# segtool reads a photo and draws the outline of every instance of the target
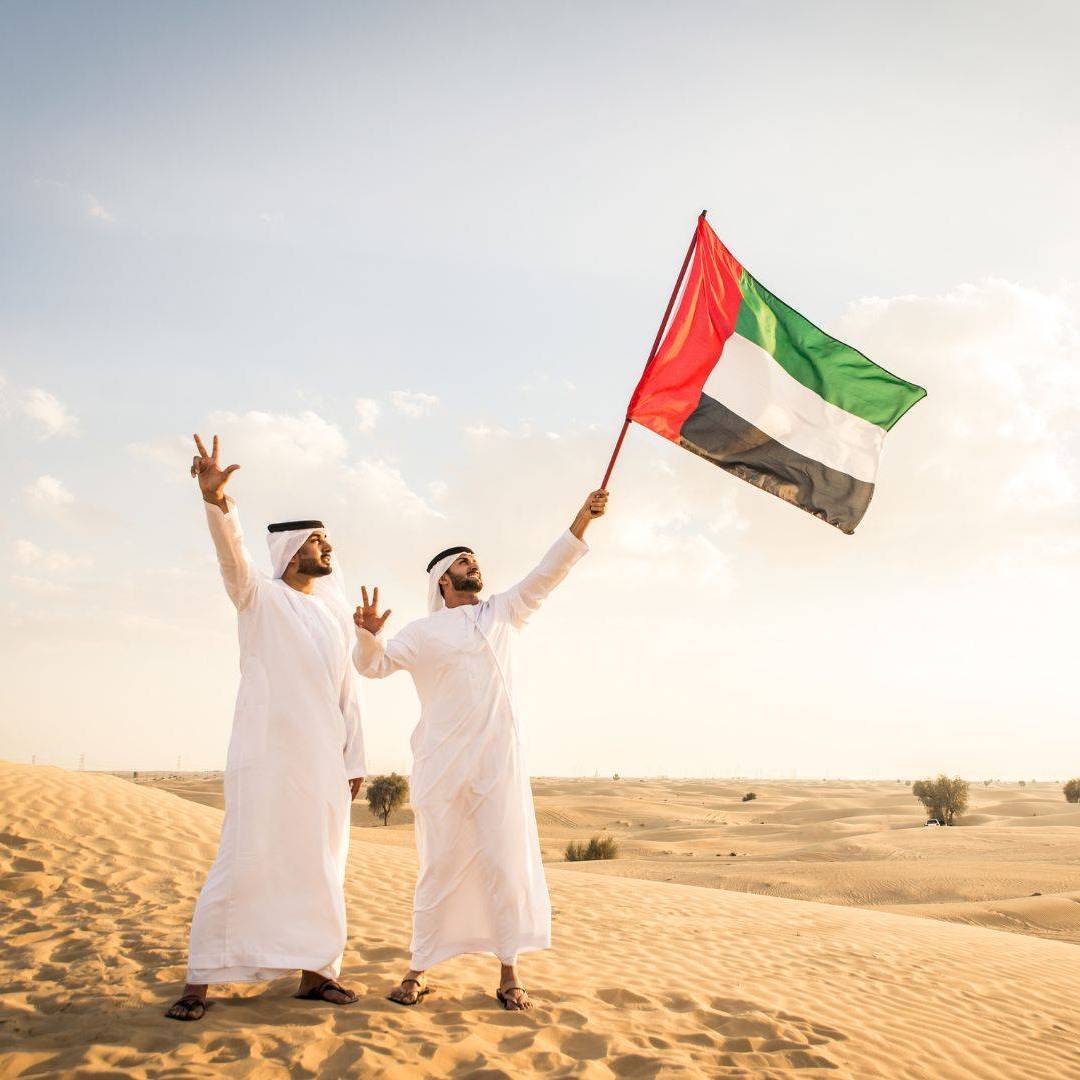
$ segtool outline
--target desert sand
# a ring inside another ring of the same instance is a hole
[[[183,978],[186,925],[220,830],[220,783],[215,777],[133,783],[120,777],[0,763],[0,901],[4,908],[0,1076],[118,1076],[581,1076],[1080,1077],[1080,971],[1075,910],[1080,909],[1079,813],[1051,785],[975,788],[969,825],[958,829],[922,829],[919,807],[902,785],[784,782],[540,780],[535,791],[555,915],[553,950],[524,958],[523,974],[538,1007],[530,1014],[504,1014],[495,1003],[492,959],[462,958],[435,969],[436,992],[418,1009],[400,1009],[381,997],[407,963],[409,900],[415,871],[408,812],[386,829],[357,805],[346,889],[351,918],[344,978],[364,995],[348,1009],[293,1000],[293,981],[228,990],[200,1023],[180,1025],[161,1016]],[[610,863],[562,864],[562,846],[601,830],[619,838],[623,857]],[[760,794],[752,804],[738,801],[748,787]]]

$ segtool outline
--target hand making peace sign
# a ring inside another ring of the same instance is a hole
[[[194,434],[194,438],[198,453],[193,458],[190,473],[193,478],[197,478],[204,500],[211,503],[220,504],[224,502],[224,490],[229,478],[233,472],[241,467],[236,463],[222,469],[219,462],[219,440],[217,435],[213,436],[212,453],[208,454],[206,449],[198,434]]]
[[[362,587],[362,605],[357,607],[354,613],[354,622],[357,627],[366,630],[373,635],[377,635],[381,630],[392,612],[388,609],[380,616],[378,612],[378,587],[374,588],[370,602],[366,587]]]

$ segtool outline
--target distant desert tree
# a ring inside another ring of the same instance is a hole
[[[740,801],[745,802],[753,801],[757,799],[757,794],[752,791],[744,793]]]
[[[931,816],[947,825],[952,825],[956,817],[963,815],[968,806],[969,784],[958,777],[950,778],[944,774],[939,774],[937,778],[917,781],[912,785],[912,793],[923,805]]]
[[[1026,783],[1028,783],[1024,780],[1020,780],[1017,785],[1022,788],[1026,788]]]
[[[594,836],[587,843],[570,841],[564,852],[566,861],[583,861],[613,859],[617,857],[618,851],[618,845],[614,838],[609,836]]]
[[[1066,800],[1071,803],[1080,803],[1080,778],[1075,778],[1066,782],[1063,789]]]
[[[616,781],[620,780],[620,774],[617,772],[612,774],[612,778],[615,782]]]
[[[407,779],[395,773],[389,775],[377,776],[370,781],[365,792],[370,810],[374,816],[382,818],[384,826],[388,825],[389,818],[394,811],[402,806],[408,797],[409,788]]]
[[[991,780],[985,780],[983,781],[984,787],[989,787],[992,782]]]

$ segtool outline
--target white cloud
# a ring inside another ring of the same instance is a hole
[[[19,564],[60,573],[82,568],[92,565],[92,559],[86,555],[73,555],[57,549],[45,550],[29,540],[19,539],[13,546],[15,559]]]
[[[442,515],[429,506],[424,499],[410,488],[399,470],[392,465],[380,459],[363,459],[349,470],[347,477],[349,489],[369,501],[378,505],[384,512],[388,510],[403,517],[441,517]]]
[[[379,403],[375,399],[365,398],[357,398],[355,402],[355,409],[357,417],[357,430],[364,432],[372,431],[376,426],[381,410]]]
[[[878,492],[863,529],[873,526],[885,502],[905,508],[900,530],[934,546],[933,563],[940,566],[946,556],[959,552],[973,566],[1039,533],[1053,549],[1053,537],[1080,526],[1080,492],[1076,480],[1080,459],[1080,369],[1074,360],[1080,351],[1080,290],[1066,287],[1049,293],[1000,280],[963,285],[941,295],[866,299],[853,304],[832,329],[886,368],[928,388],[928,396],[886,438]]]
[[[463,428],[464,434],[471,439],[480,440],[484,440],[498,438],[510,437],[510,431],[504,427],[493,427],[481,422]]]
[[[47,475],[42,475],[25,487],[24,493],[31,506],[40,509],[53,509],[69,505],[74,502],[74,497],[63,483],[57,478]]]
[[[437,396],[425,393],[400,390],[394,390],[389,395],[390,400],[395,409],[407,416],[415,418],[430,414],[440,404]]]
[[[347,454],[348,444],[338,427],[312,411],[306,410],[296,415],[251,411],[241,414],[224,411],[212,413],[208,419],[208,427],[221,436],[221,460],[243,465],[246,459],[258,459],[263,465],[295,470],[341,461]]]
[[[25,591],[46,595],[56,595],[72,592],[71,587],[65,584],[46,579],[31,576],[13,575],[9,579],[12,585]]]
[[[129,443],[126,447],[128,453],[135,457],[165,466],[168,470],[166,476],[170,482],[186,482],[190,480],[188,469],[195,450],[192,439],[174,436],[155,441],[142,443]]]
[[[87,214],[90,218],[108,223],[114,222],[115,218],[113,214],[107,210],[93,194],[88,192],[86,196]]]
[[[65,405],[53,394],[43,389],[35,387],[25,392],[20,401],[20,406],[23,413],[40,427],[39,437],[48,438],[57,435],[75,435],[78,429],[78,419],[69,413]]]

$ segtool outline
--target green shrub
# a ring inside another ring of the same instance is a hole
[[[388,821],[393,811],[399,808],[406,801],[409,791],[408,779],[395,773],[375,777],[367,784],[366,797],[372,815],[382,818],[384,826],[388,825]]]
[[[958,777],[950,778],[942,773],[936,779],[917,780],[912,786],[912,793],[920,801],[931,816],[947,825],[952,825],[955,818],[963,815],[967,808],[969,787],[967,782]]]
[[[747,802],[752,801],[757,799],[757,794],[751,791],[744,794],[741,799],[742,802]]]
[[[618,851],[618,845],[614,838],[609,836],[594,836],[587,843],[570,841],[564,852],[566,861],[583,861],[613,859],[617,857]]]
[[[1063,789],[1066,800],[1071,803],[1080,803],[1080,778],[1075,778],[1066,782]]]

